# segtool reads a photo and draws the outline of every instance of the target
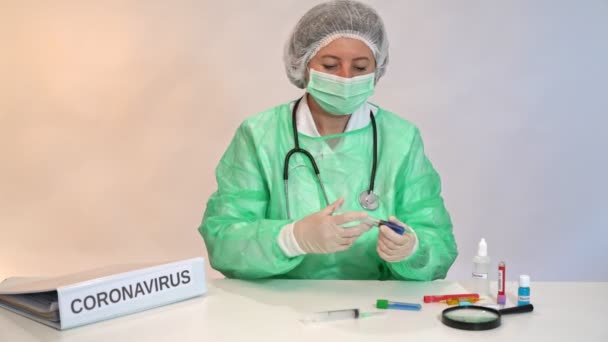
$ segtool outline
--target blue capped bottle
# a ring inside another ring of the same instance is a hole
[[[518,296],[518,306],[529,304],[530,304],[530,276],[528,275],[520,275],[519,281]]]

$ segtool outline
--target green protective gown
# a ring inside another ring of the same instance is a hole
[[[292,221],[287,218],[283,172],[284,156],[294,145],[291,112],[291,103],[281,105],[250,118],[242,123],[216,169],[218,189],[210,198],[199,230],[205,241],[212,267],[230,278],[375,279],[432,280],[444,277],[458,254],[452,230],[452,223],[441,196],[440,178],[425,155],[420,133],[414,125],[392,113],[379,109],[375,116],[378,130],[378,158],[375,191],[380,200],[379,209],[369,212],[370,216],[383,219],[393,215],[414,229],[420,242],[416,252],[401,262],[389,263],[380,258],[376,249],[379,229],[375,227],[361,236],[348,250],[329,254],[310,254],[289,258],[283,253],[278,244],[277,238],[281,228],[325,207],[325,201],[309,161],[299,153],[292,157],[289,164],[289,190]],[[299,133],[300,145],[313,155],[318,165],[330,203],[342,196],[345,200],[341,212],[363,210],[358,199],[361,192],[369,188],[372,163],[373,135],[371,123],[362,128],[331,136],[311,137]]]

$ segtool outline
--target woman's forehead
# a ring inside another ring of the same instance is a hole
[[[319,50],[319,51],[315,57],[324,58],[328,58],[347,59],[351,60],[356,59],[373,59],[373,53],[365,43],[357,39],[343,37],[345,38],[339,38],[334,40],[326,46]]]

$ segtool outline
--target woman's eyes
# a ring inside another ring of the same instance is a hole
[[[323,67],[327,70],[336,70],[338,67],[338,65],[325,65],[324,63]],[[353,66],[353,68],[355,71],[362,72],[367,70],[367,67],[361,67]]]

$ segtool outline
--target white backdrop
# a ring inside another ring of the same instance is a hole
[[[205,254],[204,244],[197,231],[207,198],[215,188],[214,169],[239,123],[246,117],[299,96],[300,91],[289,84],[283,71],[282,48],[291,28],[305,11],[319,1],[105,1],[101,2],[4,0],[0,2],[0,266],[0,278],[15,275],[44,275],[68,272],[110,263],[181,258]],[[431,159],[443,178],[445,203],[452,215],[460,254],[448,277],[452,279],[467,279],[478,239],[486,237],[493,262],[506,260],[509,281],[526,272],[535,280],[608,280],[607,158],[608,70],[608,1],[598,0],[417,1],[369,1],[385,19],[391,43],[391,61],[387,74],[379,84],[373,101],[419,125]]]

